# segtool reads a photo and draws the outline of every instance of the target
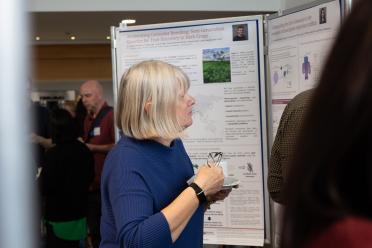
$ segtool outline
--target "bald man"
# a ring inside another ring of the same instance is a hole
[[[103,89],[101,84],[95,80],[88,80],[81,85],[80,92],[83,104],[87,111],[83,126],[84,131],[84,135],[83,139],[88,147],[93,152],[95,163],[95,177],[90,189],[88,212],[88,224],[92,239],[93,248],[99,247],[100,237],[100,231],[99,231],[101,211],[100,210],[100,183],[101,175],[105,158],[108,152],[113,146],[115,142],[114,120],[112,107],[108,106],[103,96]]]

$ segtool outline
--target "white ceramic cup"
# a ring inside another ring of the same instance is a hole
[[[227,161],[220,161],[219,166],[223,169],[223,173],[226,178],[228,175],[228,165]]]

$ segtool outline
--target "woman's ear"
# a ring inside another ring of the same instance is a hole
[[[148,100],[145,104],[144,109],[147,114],[149,114],[150,109],[151,111],[151,107],[152,103],[149,101]]]

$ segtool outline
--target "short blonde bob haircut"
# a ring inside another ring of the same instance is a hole
[[[156,138],[173,139],[180,137],[184,128],[177,122],[176,110],[177,102],[180,94],[186,93],[190,85],[187,75],[179,68],[161,61],[149,60],[137,64],[128,69],[124,74],[121,80],[117,104],[116,123],[119,129],[127,136],[137,139],[152,139]],[[149,108],[145,111],[146,103]]]

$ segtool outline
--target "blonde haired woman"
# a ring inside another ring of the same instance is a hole
[[[185,128],[192,124],[192,108],[195,102],[193,98],[188,94],[189,81],[186,75],[178,68],[160,61],[145,61],[130,68],[123,76],[118,97],[117,112],[117,124],[123,135],[119,142],[110,153],[105,163],[101,188],[102,192],[101,247],[142,247],[160,248],[173,247],[202,247],[203,223],[204,206],[207,200],[215,200],[224,199],[230,191],[221,191],[223,180],[223,173],[221,168],[217,166],[202,166],[196,176],[193,186],[188,186],[186,182],[193,174],[192,164],[179,138]]]

